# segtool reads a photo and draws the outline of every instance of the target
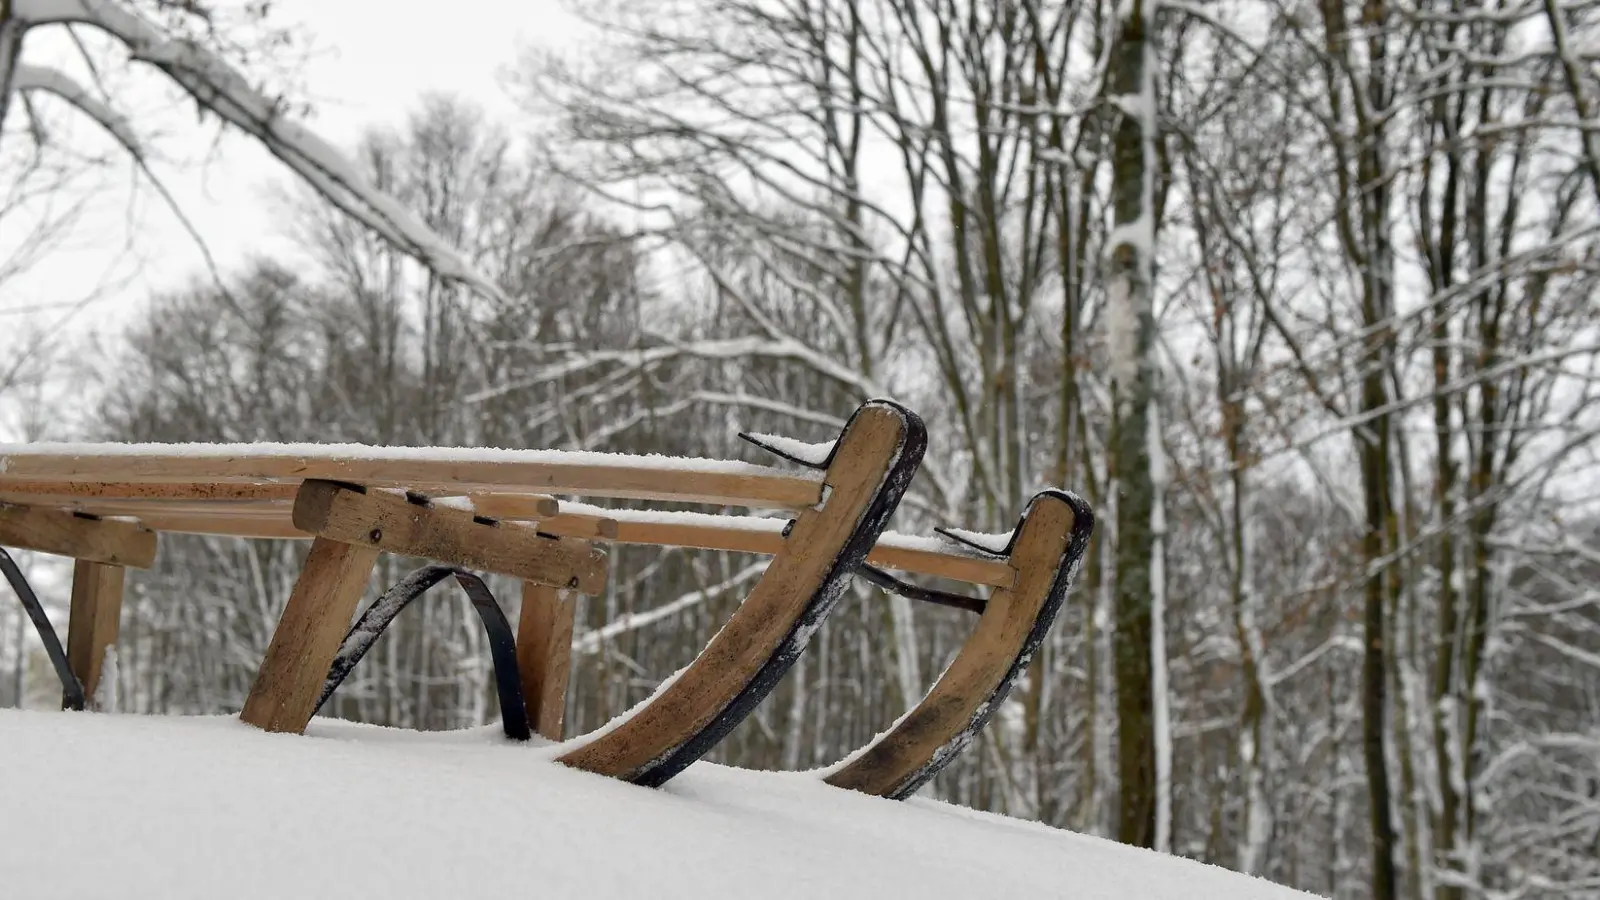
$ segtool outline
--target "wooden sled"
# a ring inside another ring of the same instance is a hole
[[[333,662],[380,551],[522,578],[525,602],[516,645],[527,712],[547,737],[559,738],[571,629],[571,606],[561,607],[561,591],[598,592],[604,583],[603,557],[593,544],[612,540],[772,552],[775,558],[749,597],[693,663],[639,707],[561,756],[565,764],[645,784],[660,784],[710,749],[770,692],[838,599],[850,574],[871,554],[914,571],[954,569],[987,581],[1005,577],[1004,570],[968,554],[932,552],[908,542],[875,550],[874,545],[921,459],[927,438],[919,418],[891,402],[863,404],[811,471],[795,472],[742,463],[589,453],[290,445],[25,445],[0,448],[0,499],[26,514],[63,522],[88,517],[135,518],[117,527],[249,537],[310,537],[313,544],[240,718],[267,730],[301,732],[323,698]],[[529,491],[795,510],[793,521],[727,516],[650,515],[616,518]]]
[[[917,599],[967,608],[980,613],[978,623],[958,654],[923,700],[885,732],[826,773],[828,784],[895,799],[910,797],[969,745],[1005,700],[1014,683],[1028,665],[1054,621],[1086,549],[1094,524],[1092,509],[1076,495],[1051,489],[1033,497],[1016,528],[1003,542],[993,543],[962,532],[944,530],[945,536],[1005,562],[1016,575],[1013,585],[995,590],[986,601],[912,587],[878,570],[863,573],[885,588]]]

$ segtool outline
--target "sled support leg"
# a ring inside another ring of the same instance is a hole
[[[125,567],[76,559],[72,585],[67,646],[66,650],[70,667],[79,680],[87,697],[92,701],[99,685],[106,648],[116,643],[119,633],[121,608],[124,594]]]
[[[243,721],[268,731],[300,733],[310,721],[327,674],[367,585],[380,551],[376,549],[318,537],[313,541],[311,550],[270,644],[241,715]]]
[[[470,567],[541,583],[597,593],[603,588],[606,572],[604,556],[588,542],[544,534],[528,523],[502,522],[416,493],[319,480],[305,480],[297,492],[291,518],[296,528],[315,536],[310,554],[272,639],[240,719],[269,731],[300,733],[308,725],[380,552],[437,560],[451,567]],[[492,597],[474,597],[475,607],[480,600],[500,614]],[[508,662],[516,656],[509,639],[505,648]]]
[[[576,602],[572,593],[542,584],[524,581],[517,639],[517,655],[526,707],[535,731],[543,737],[555,741],[562,740],[566,697],[571,665],[571,650]]]

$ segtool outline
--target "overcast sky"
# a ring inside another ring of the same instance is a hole
[[[303,24],[317,50],[300,73],[308,97],[316,104],[310,127],[347,149],[367,127],[401,122],[423,93],[433,90],[452,91],[479,102],[492,112],[515,112],[500,79],[523,45],[571,40],[577,31],[552,0],[453,0],[449,4],[399,3],[388,0],[276,0],[275,21]],[[203,257],[176,219],[150,190],[131,191],[133,168],[126,163],[99,180],[90,208],[72,233],[72,240],[25,276],[0,284],[0,324],[32,321],[79,335],[116,327],[155,290],[181,283],[203,267]],[[216,122],[199,123],[192,110],[151,108],[167,95],[145,86],[146,97],[118,93],[136,108],[136,127],[157,133],[157,170],[224,269],[251,253],[284,245],[272,219],[269,187],[290,182],[279,162],[236,134],[216,143]],[[30,37],[24,59],[55,64],[60,47]],[[54,136],[59,140],[84,141],[94,126],[74,122]],[[137,85],[157,85],[160,75],[140,77]],[[11,241],[0,233],[0,251]]]

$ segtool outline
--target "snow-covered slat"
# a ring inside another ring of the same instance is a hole
[[[739,436],[753,444],[791,461],[816,468],[825,467],[831,456],[836,445],[836,441],[812,443],[780,435],[750,432]]]
[[[287,518],[292,508],[292,500],[208,500],[120,499],[82,498],[68,496],[6,492],[0,492],[0,502],[32,506],[42,506],[73,510],[104,516],[176,515],[234,519]]]
[[[575,504],[562,504],[563,515],[574,513],[603,514],[615,521],[615,535],[607,539],[617,543],[687,547],[720,551],[777,554],[784,540],[782,532],[788,520],[652,510],[601,510],[596,507],[574,510]],[[946,578],[966,583],[1002,587],[1012,585],[1015,575],[1007,563],[964,553],[922,537],[885,532],[866,557],[869,565]],[[558,534],[567,534],[559,516],[541,523],[542,528]]]
[[[0,445],[0,492],[21,487],[11,482],[136,485],[141,483],[198,484],[298,483],[308,478],[410,488],[431,493],[489,492],[507,488],[592,496],[802,510],[821,500],[821,473],[787,471],[735,461],[575,451],[384,447],[347,444],[29,444]],[[120,496],[150,496],[132,487],[117,490]],[[104,487],[83,489],[81,495],[108,496]],[[78,490],[65,487],[49,492],[80,495]]]
[[[13,479],[0,474],[0,497],[19,498],[16,502],[71,504],[84,500],[216,501],[254,501],[269,500],[292,501],[298,489],[298,483],[228,483],[199,481],[195,482],[142,482],[138,483]]]
[[[992,555],[1001,556],[1009,553],[1015,539],[1016,533],[1015,529],[996,533],[980,532],[957,528],[949,527],[938,529],[939,534],[961,545]]]

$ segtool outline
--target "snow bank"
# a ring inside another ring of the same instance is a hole
[[[8,898],[154,898],[411,897],[780,898],[916,897],[920,900],[1019,896],[1098,900],[1287,900],[1309,896],[1223,870],[1043,827],[924,800],[902,804],[830,788],[811,775],[760,773],[699,763],[661,791],[641,788],[558,766],[547,747],[509,744],[496,727],[444,734],[417,733],[317,719],[306,737],[264,734],[228,718],[165,718],[0,710],[0,881]]]

